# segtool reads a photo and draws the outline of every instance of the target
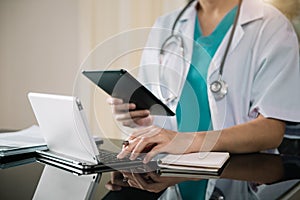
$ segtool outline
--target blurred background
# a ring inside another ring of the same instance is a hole
[[[122,32],[143,27],[151,27],[158,16],[182,6],[188,1],[184,0],[70,0],[0,0],[0,125],[0,129],[22,129],[37,124],[27,98],[27,93],[31,91],[38,92],[72,95],[77,76],[81,65],[89,54],[97,45]],[[109,106],[105,102],[106,96],[101,96],[97,109],[90,105],[84,105],[88,111],[88,117],[94,134],[101,135],[106,132],[108,136],[116,138],[123,137],[112,118]],[[300,31],[299,0],[265,0],[277,6],[291,20],[298,32]],[[136,54],[133,59],[120,59],[117,65],[137,66],[140,54]],[[80,90],[86,96],[91,95],[90,88],[81,88]],[[101,132],[97,128],[97,123],[99,119],[105,126]],[[95,118],[94,113],[99,110],[99,115]]]
[[[76,77],[81,65],[92,50],[99,44],[111,37],[122,32],[142,27],[151,27],[158,16],[180,7],[185,4],[185,0],[157,0],[153,1],[129,0],[0,0],[0,122],[0,129],[22,129],[30,126],[36,122],[26,94],[31,91],[68,95],[72,95]],[[104,101],[103,108],[99,111],[106,122],[107,130],[114,129],[110,109]],[[112,133],[112,136],[118,137],[118,133]],[[93,115],[91,121],[92,125],[95,120]],[[84,106],[89,108],[89,104]],[[126,66],[130,65],[126,62]]]

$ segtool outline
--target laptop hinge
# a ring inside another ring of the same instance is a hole
[[[79,99],[77,97],[76,102],[76,103],[78,107],[79,111],[83,110],[83,107]]]
[[[101,162],[100,155],[97,155],[93,158],[96,159],[99,164]]]

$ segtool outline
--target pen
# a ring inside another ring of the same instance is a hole
[[[129,142],[130,141],[126,140],[122,142],[122,146],[123,144],[125,148],[127,146],[129,145]]]

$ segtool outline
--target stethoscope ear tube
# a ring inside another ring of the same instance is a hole
[[[216,100],[220,100],[225,97],[228,92],[228,86],[226,82],[222,79],[223,71],[225,63],[229,49],[231,45],[236,28],[240,12],[241,4],[242,0],[240,0],[239,3],[237,13],[235,18],[234,21],[233,27],[231,33],[229,37],[229,40],[224,53],[220,66],[219,72],[219,76],[217,80],[212,82],[210,85],[210,89],[214,96]]]
[[[229,38],[224,54],[222,58],[219,70],[219,76],[217,80],[212,82],[210,85],[210,90],[214,96],[216,100],[220,100],[225,97],[228,91],[228,86],[226,82],[222,79],[223,71],[228,52],[230,48],[236,28],[240,12],[240,11],[242,0],[239,0],[238,8],[237,13],[235,17],[234,22]],[[172,27],[172,32],[170,36],[163,42],[160,51],[160,58],[159,56],[160,65],[162,65],[163,58],[166,52],[165,49],[172,40],[173,39],[177,40],[179,44],[179,46],[182,50],[182,57],[184,57],[184,43],[183,39],[179,34],[175,34],[175,29],[178,21],[185,11],[195,0],[191,0],[182,10],[178,15],[176,18]],[[166,101],[171,102],[178,98],[175,96],[173,97],[164,98],[165,100]],[[162,76],[161,72],[159,76]]]

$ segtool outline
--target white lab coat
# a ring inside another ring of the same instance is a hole
[[[223,79],[228,85],[228,93],[222,100],[216,101],[209,88],[209,84],[218,79],[220,63],[227,44],[231,29],[228,32],[220,45],[213,58],[208,70],[207,83],[207,89],[211,114],[213,130],[221,130],[228,127],[247,122],[256,118],[259,112],[266,117],[274,118],[289,121],[300,122],[300,83],[299,50],[297,37],[289,21],[276,9],[260,0],[243,0],[240,15],[232,43],[228,53],[223,73]],[[160,88],[163,94],[168,90],[180,97],[181,91],[189,69],[193,47],[193,39],[196,10],[194,2],[186,11],[180,19],[176,27],[176,32],[180,32],[184,40],[185,64],[181,66],[179,59],[169,60],[167,64],[159,67],[159,50],[163,42],[170,34],[172,25],[180,10],[175,11],[159,18],[156,22],[149,36],[148,42],[143,54],[139,74],[139,79],[153,92],[160,98]],[[176,117],[155,117],[155,123],[158,125],[168,129],[177,130]],[[177,100],[170,104],[171,109],[175,110],[179,99],[178,97]],[[169,58],[167,54],[164,60]]]

